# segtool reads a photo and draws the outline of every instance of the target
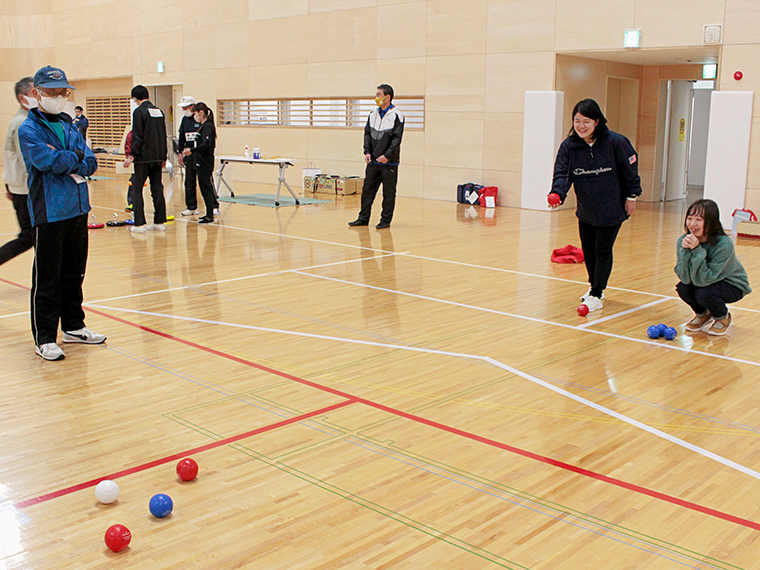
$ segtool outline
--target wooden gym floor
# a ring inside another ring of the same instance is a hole
[[[603,311],[583,319],[574,312],[586,287],[584,266],[550,264],[551,249],[578,242],[574,212],[546,213],[503,208],[488,213],[452,203],[399,198],[392,229],[378,232],[379,201],[370,228],[347,229],[358,210],[359,196],[331,199],[325,204],[275,209],[222,203],[221,223],[208,228],[180,218],[163,234],[130,235],[127,227],[92,230],[85,293],[88,326],[109,336],[103,346],[65,345],[66,360],[46,363],[35,355],[29,327],[28,300],[32,255],[29,251],[0,268],[0,318],[3,334],[0,478],[0,568],[387,569],[760,569],[760,294],[751,295],[732,308],[736,323],[724,339],[682,332],[691,312],[674,294],[675,240],[681,232],[684,203],[643,204],[623,227],[615,251],[615,266]],[[91,182],[91,199],[99,222],[122,212],[126,181],[122,179]],[[134,535],[129,549],[116,555],[105,548],[102,535],[114,522],[128,526]],[[760,289],[760,243],[740,239],[738,253],[756,287]],[[107,507],[96,502],[93,484],[113,477],[121,487],[120,501]],[[176,503],[171,517],[154,520],[146,506],[155,493],[168,493]],[[193,456],[202,468],[196,481],[181,484],[174,471],[178,458]],[[661,321],[679,329],[676,341],[648,340],[644,329]],[[8,240],[17,228],[9,201],[0,208],[0,233]],[[166,182],[171,214],[183,210],[182,191]],[[238,195],[257,191],[245,184],[235,184]]]

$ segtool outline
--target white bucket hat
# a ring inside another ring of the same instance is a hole
[[[182,108],[193,105],[197,102],[196,101],[192,96],[182,96],[181,101],[177,106]]]

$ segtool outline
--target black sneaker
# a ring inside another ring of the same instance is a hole
[[[349,226],[352,227],[364,226],[368,226],[369,222],[368,220],[366,220],[358,219],[348,223]]]
[[[198,221],[199,224],[209,224],[214,222],[214,219],[207,216],[203,216],[205,217],[201,217]]]
[[[390,228],[390,224],[391,223],[382,221],[376,225],[376,229],[380,230],[382,229],[386,229]]]

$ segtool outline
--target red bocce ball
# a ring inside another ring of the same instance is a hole
[[[177,465],[176,471],[181,480],[186,482],[191,481],[196,478],[199,469],[198,465],[194,460],[189,458],[185,458],[180,461]]]
[[[108,548],[114,552],[119,552],[128,546],[131,541],[131,533],[127,527],[119,524],[115,524],[108,528],[105,534],[105,543]]]

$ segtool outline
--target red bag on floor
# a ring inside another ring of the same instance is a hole
[[[566,247],[553,250],[551,257],[551,261],[555,263],[584,263],[584,258],[582,250],[571,245],[564,246]]]
[[[480,193],[479,202],[480,207],[496,207],[496,200],[498,192],[498,187],[492,186],[485,186]],[[487,200],[488,197],[492,197],[492,201]]]

